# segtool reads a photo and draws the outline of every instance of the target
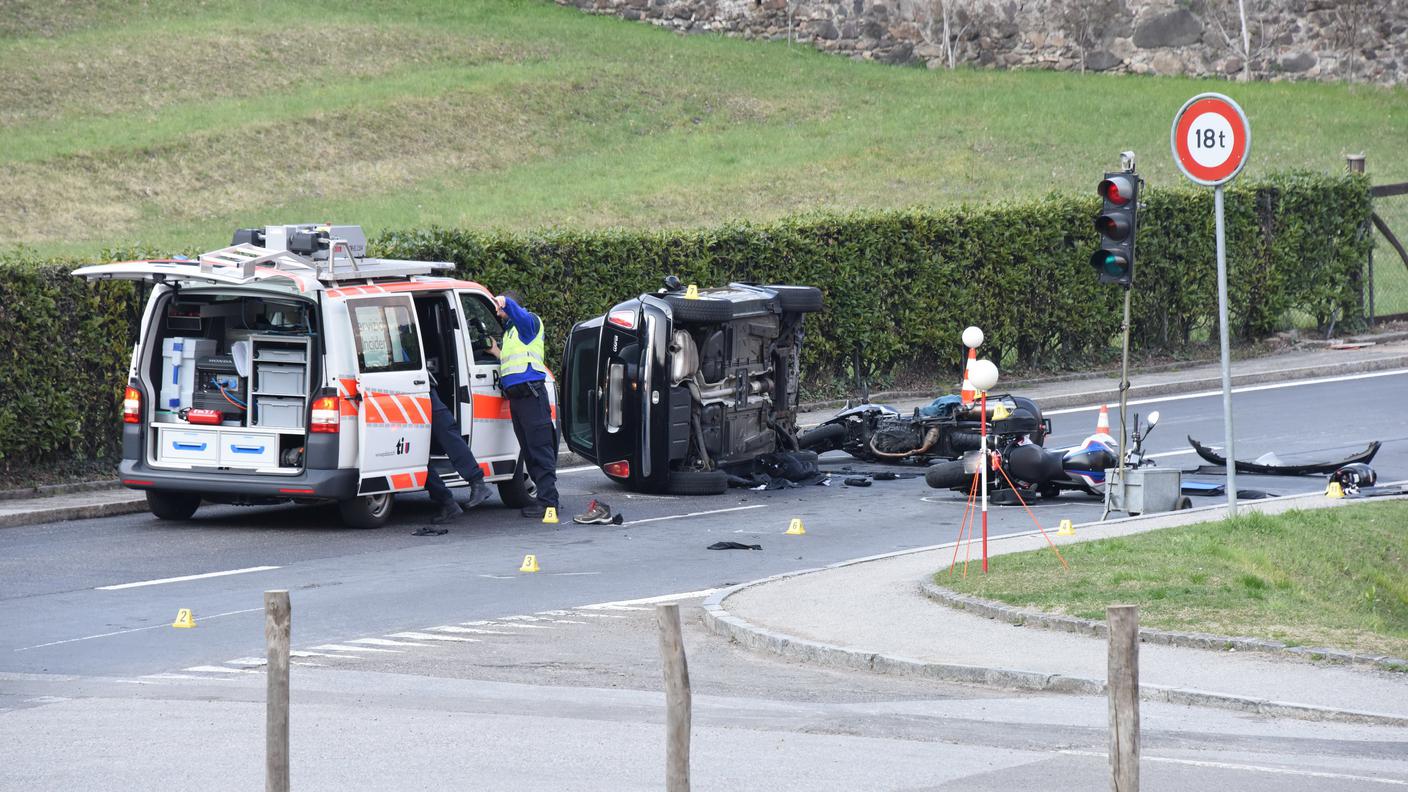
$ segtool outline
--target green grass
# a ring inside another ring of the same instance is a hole
[[[1167,152],[1170,117],[1187,97],[1204,90],[1225,90],[1246,107],[1256,134],[1247,176],[1292,167],[1338,171],[1347,152],[1366,152],[1375,182],[1408,181],[1408,89],[1302,83],[1256,83],[1044,72],[936,71],[861,63],[786,44],[678,35],[651,26],[584,14],[541,0],[337,0],[77,1],[9,0],[0,24],[0,244],[26,244],[46,253],[92,253],[103,247],[139,243],[187,250],[225,243],[231,227],[275,221],[337,219],[379,229],[437,223],[489,228],[699,226],[739,219],[769,219],[799,211],[988,201],[1088,190],[1125,148],[1139,152],[1141,170],[1154,187],[1183,186]],[[1407,271],[1399,281],[1386,274],[1379,311],[1408,310]],[[1398,223],[1408,237],[1408,207]]]
[[[989,575],[939,572],[933,578],[941,586],[1016,605],[1103,621],[1108,604],[1138,604],[1141,625],[1158,628],[1271,638],[1295,645],[1328,646],[1408,658],[1408,502],[1361,503],[1341,508],[1291,512],[1276,516],[1250,515],[1232,520],[1071,545],[1062,549],[1071,569],[1065,572],[1050,550],[992,558]]]

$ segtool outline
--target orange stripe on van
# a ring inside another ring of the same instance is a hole
[[[476,420],[511,420],[510,404],[508,398],[479,394],[475,393],[473,397],[473,415]]]
[[[393,488],[399,490],[410,489],[414,487],[414,477],[410,474],[395,474],[390,477]]]
[[[428,475],[427,471],[423,470],[413,473],[416,487],[423,488],[425,485]]]
[[[487,477],[493,475],[491,466],[485,462],[480,462],[479,466],[483,474]]]

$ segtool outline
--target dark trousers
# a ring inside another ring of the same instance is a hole
[[[460,474],[466,482],[471,484],[483,480],[484,475],[471,450],[460,434],[459,426],[451,410],[441,401],[433,389],[429,393],[432,405],[431,438],[431,452],[445,453],[454,470]],[[431,466],[428,472],[426,487],[432,500],[442,505],[453,501],[454,496]]]
[[[546,389],[542,381],[517,384],[507,388],[514,431],[525,459],[528,473],[537,488],[536,499],[541,505],[555,508],[560,504],[556,487],[557,436]]]

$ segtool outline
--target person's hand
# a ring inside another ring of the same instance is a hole
[[[500,310],[504,309],[506,304],[506,300],[505,296],[499,294],[495,299],[497,305]]]
[[[500,349],[496,339],[491,336],[490,339],[490,345],[487,351],[496,358],[500,358]]]

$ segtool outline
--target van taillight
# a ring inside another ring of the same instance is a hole
[[[630,467],[627,459],[615,462],[609,463],[603,466],[604,472],[611,476],[619,478],[629,478],[630,474]]]
[[[139,390],[130,386],[125,389],[123,405],[123,419],[124,423],[140,424],[141,416],[141,394]]]
[[[326,396],[313,400],[310,424],[311,433],[335,433],[339,432],[340,416],[340,409],[339,398],[334,396]]]

